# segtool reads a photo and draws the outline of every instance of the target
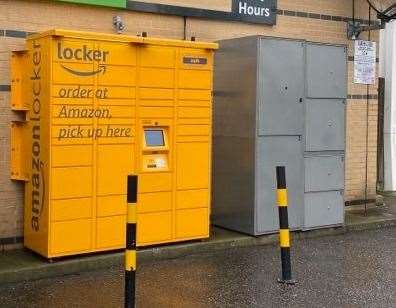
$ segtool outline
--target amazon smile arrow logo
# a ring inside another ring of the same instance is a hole
[[[104,65],[99,65],[98,70],[94,71],[79,71],[66,67],[63,65],[61,65],[62,68],[70,73],[75,75],[78,76],[86,77],[91,76],[102,73],[103,74],[107,73],[106,72],[106,66]]]
[[[86,62],[90,63],[94,62],[105,63],[107,62],[110,55],[110,51],[100,49],[93,49],[90,44],[85,45],[85,44],[78,48],[68,47],[64,47],[61,40],[57,45],[57,53],[58,59],[62,61],[69,60],[80,61],[86,63]],[[62,64],[61,63],[61,67],[68,72],[74,75],[84,77],[93,76],[99,74],[106,74],[106,65],[104,64],[99,65],[97,70],[91,71],[82,71],[70,68]]]

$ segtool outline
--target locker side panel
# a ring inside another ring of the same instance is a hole
[[[50,171],[49,148],[49,137],[50,133],[49,124],[50,86],[51,74],[50,70],[51,66],[50,43],[49,38],[42,38],[27,41],[29,56],[28,64],[26,68],[30,77],[26,91],[27,99],[31,102],[28,114],[27,143],[28,155],[27,157],[29,174],[29,180],[25,186],[24,232],[24,245],[29,248],[46,257],[49,255],[49,219],[50,215],[49,188]]]
[[[215,90],[214,113],[214,141],[213,156],[214,161],[213,172],[213,209],[212,220],[214,224],[250,234],[254,234],[254,209],[255,179],[254,161],[255,157],[256,107],[257,69],[257,47],[258,41],[257,37],[220,41],[220,48],[215,57],[215,76],[214,80]]]

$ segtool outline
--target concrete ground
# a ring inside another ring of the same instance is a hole
[[[393,220],[396,215],[396,193],[385,193],[377,199],[379,203],[384,203],[377,206],[374,204],[368,204],[367,207],[364,204],[351,206],[346,208],[346,224],[348,225],[365,224],[378,221],[380,220],[384,221]]]
[[[276,281],[280,274],[279,248],[274,245],[247,247],[238,247],[194,255],[177,259],[145,262],[139,266],[137,277],[137,307],[188,307],[233,307],[237,308],[250,307],[395,307],[396,299],[396,228],[391,227],[312,239],[302,239],[294,243],[292,254],[294,276],[299,282],[294,286],[279,285]],[[101,307],[106,308],[123,307],[123,272],[120,266],[113,268],[57,278],[14,284],[0,287],[0,307],[40,308],[55,307]]]
[[[108,268],[112,266],[119,266],[123,261],[123,252],[116,252],[75,257],[58,260],[52,263],[26,250],[21,250],[6,251],[0,254],[0,285],[9,283],[54,277]],[[278,234],[259,237],[253,237],[218,228],[213,228],[210,240],[192,242],[141,249],[138,254],[138,262],[146,262],[177,258],[197,254],[226,250],[236,247],[247,247],[274,244],[278,243]],[[310,238],[344,234],[352,231],[374,229],[392,226],[396,226],[396,195],[387,195],[384,199],[385,205],[379,206],[368,204],[366,213],[363,205],[348,207],[346,211],[346,223],[344,227],[318,230],[306,232],[293,232],[292,237],[295,242]]]

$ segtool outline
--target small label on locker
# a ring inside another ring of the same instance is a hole
[[[206,65],[208,61],[207,58],[199,57],[183,57],[183,63],[185,64],[202,65]]]

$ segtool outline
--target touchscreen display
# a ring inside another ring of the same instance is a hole
[[[156,147],[165,146],[163,131],[161,130],[145,130],[145,134],[146,146],[151,147]]]

